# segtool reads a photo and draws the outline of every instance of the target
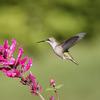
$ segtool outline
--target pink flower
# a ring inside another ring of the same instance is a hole
[[[13,55],[16,48],[16,41],[14,38],[12,41],[11,47],[8,43],[8,39],[7,41],[6,39],[3,46],[0,46],[0,65],[3,67],[0,67],[0,69],[6,76],[14,78],[15,77],[19,78],[22,77],[22,76],[25,72],[29,70],[32,65],[32,59],[27,57],[22,58],[23,53],[23,51],[24,53],[23,48],[19,48],[19,50],[17,58],[14,58]]]
[[[6,76],[11,77],[16,77],[20,76],[20,72],[17,70],[13,69],[9,70],[5,69],[2,69],[2,72],[4,72]]]
[[[55,100],[54,96],[51,96],[49,100]]]
[[[53,87],[55,86],[55,81],[56,80],[52,79],[50,81],[50,86],[54,86]]]
[[[21,65],[23,66],[21,67],[23,71],[24,72],[28,71],[32,65],[32,59],[30,57],[29,59],[27,58],[28,59],[28,63],[26,65],[25,63]],[[26,60],[25,58],[24,60]]]
[[[12,43],[9,49],[9,55],[7,56],[12,57],[14,52],[16,48],[16,40],[14,39],[13,38]]]
[[[30,89],[32,94],[37,95],[38,95],[38,92],[42,92],[42,88],[38,83],[35,76],[30,72],[30,73],[25,79],[23,78],[21,79],[21,83],[24,85],[28,85]]]
[[[23,52],[23,48],[19,48],[19,50],[17,58],[15,64],[15,66],[18,66],[20,62],[20,60],[22,56]]]

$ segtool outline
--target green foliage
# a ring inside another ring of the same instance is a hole
[[[59,89],[63,87],[63,84],[58,84],[60,85],[55,86],[55,89],[59,90]],[[54,88],[47,88],[46,91],[54,91]]]
[[[7,32],[11,34],[24,34],[22,33],[31,34],[35,34],[32,36],[36,36],[41,35],[41,37],[39,38],[47,37],[52,35],[58,38],[59,37],[65,38],[67,35],[74,34],[78,32],[86,32],[88,33],[88,37],[91,38],[94,36],[94,31],[96,36],[96,34],[99,34],[99,28],[98,28],[100,20],[99,21],[100,13],[98,9],[100,9],[99,2],[98,0],[93,1],[89,0],[79,1],[81,0],[36,0],[12,0],[1,0],[0,3],[1,4],[0,11],[0,32],[4,33]]]

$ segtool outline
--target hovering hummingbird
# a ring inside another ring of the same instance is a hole
[[[65,60],[69,60],[78,65],[78,64],[74,59],[69,52],[69,49],[73,46],[87,34],[85,33],[80,33],[76,35],[71,37],[72,38],[70,38],[66,40],[61,43],[58,43],[55,38],[51,37],[45,40],[43,40],[36,43],[46,42],[50,44],[50,45],[53,49],[55,54],[61,58]]]

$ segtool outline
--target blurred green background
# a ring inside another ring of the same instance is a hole
[[[1,45],[3,43],[4,39],[8,39],[10,42],[12,38],[16,38],[18,42],[18,45],[23,47],[24,49],[24,55],[28,55],[33,58],[33,66],[31,70],[37,77],[38,81],[42,84],[44,91],[43,95],[48,95],[48,92],[45,91],[46,88],[49,87],[49,79],[54,78],[57,82],[57,84],[65,84],[59,92],[60,96],[60,100],[100,100],[100,10],[99,12],[100,6],[100,1],[98,0],[43,0],[0,0],[0,41]],[[52,36],[54,37],[59,41],[61,41],[75,34],[79,33],[80,32],[85,32],[87,33],[86,37],[70,50],[74,58],[79,62],[79,66],[77,66],[70,62],[62,60],[55,55],[49,45],[45,44],[47,43],[36,44],[36,42],[47,38]],[[40,100],[39,98],[34,96],[29,93],[29,89],[26,87],[21,85],[17,79],[11,79],[4,76],[3,73],[0,73],[0,100]]]

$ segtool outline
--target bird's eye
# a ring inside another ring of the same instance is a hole
[[[50,39],[47,39],[47,41],[50,41]]]

